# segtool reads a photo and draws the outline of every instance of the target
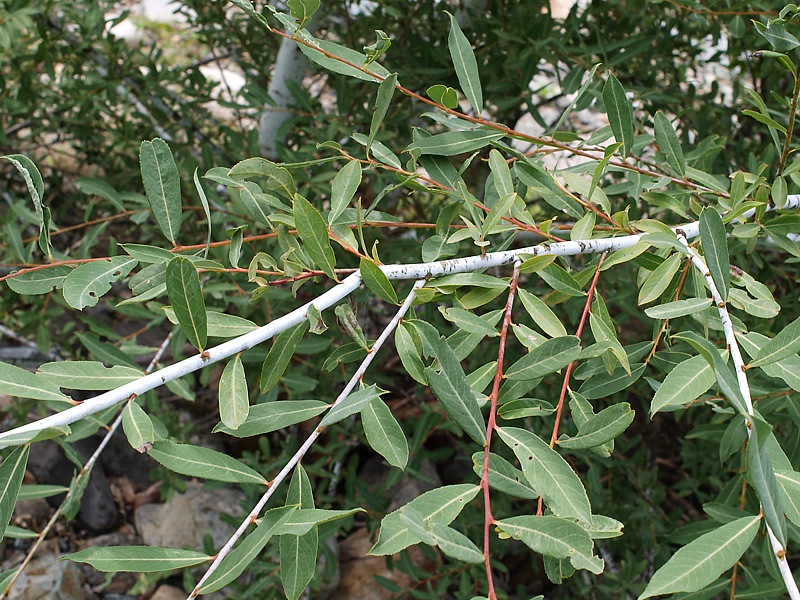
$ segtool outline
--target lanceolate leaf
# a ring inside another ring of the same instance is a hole
[[[387,113],[397,82],[397,74],[393,73],[388,77],[379,85],[375,102],[375,108],[372,116],[369,134],[366,145],[366,153],[369,154],[378,131]]]
[[[205,246],[203,257],[207,258],[212,235],[212,223],[210,209],[208,200],[199,178],[197,169],[194,170],[193,177],[193,181],[206,217],[207,229],[206,245]]]
[[[162,465],[171,470],[187,476],[233,483],[246,483],[267,484],[266,479],[254,470],[234,458],[217,451],[187,444],[180,444],[170,441],[156,442],[148,454]]]
[[[777,481],[768,447],[766,442],[771,433],[771,427],[758,416],[751,418],[753,425],[750,429],[750,436],[747,449],[747,478],[749,482],[757,492],[765,519],[772,530],[775,536],[784,548],[786,547],[787,531],[782,499],[783,492]]]
[[[42,364],[38,371],[43,378],[50,381],[59,387],[78,390],[110,390],[141,378],[144,374],[141,370],[119,365],[108,367],[97,361],[60,361]]]
[[[0,466],[0,540],[5,536],[6,529],[11,519],[25,472],[30,449],[30,445],[25,445],[14,450],[5,458]]]
[[[227,364],[220,378],[219,387],[219,409],[221,421],[230,429],[235,430],[247,419],[249,412],[249,395],[244,368],[239,354],[237,354]]]
[[[345,398],[331,409],[320,422],[320,426],[329,426],[345,418],[362,410],[374,400],[379,400],[381,395],[386,392],[373,384],[360,390],[351,393]]]
[[[405,469],[408,459],[408,445],[402,429],[386,404],[378,398],[373,398],[361,412],[361,420],[367,440],[372,448],[388,461],[392,465],[401,469]]]
[[[366,258],[362,258],[360,262],[360,272],[365,285],[372,291],[385,301],[390,302],[394,304],[398,304],[398,297],[391,283],[378,265]]]
[[[131,446],[139,452],[145,452],[155,440],[155,430],[152,421],[138,403],[134,401],[129,401],[123,412],[123,420],[122,422],[123,430]]]
[[[351,160],[335,176],[331,185],[331,210],[327,220],[330,225],[334,224],[351,202],[362,180],[362,172],[359,160]]]
[[[170,242],[175,246],[182,216],[180,182],[177,166],[169,147],[163,139],[155,138],[154,140],[142,142],[140,149],[140,161],[141,175],[147,198],[159,227]]]
[[[529,431],[517,428],[506,427],[497,429],[502,440],[513,450],[523,469],[524,474],[535,490],[542,495],[548,507],[555,514],[562,517],[572,517],[591,524],[591,509],[585,488],[576,474],[564,459],[539,437]]]
[[[257,178],[264,183],[264,188],[275,191],[288,199],[294,199],[295,185],[291,174],[287,169],[260,157],[252,157],[244,160],[236,164],[229,170],[228,175],[232,179],[243,182],[248,179],[253,179]]]
[[[315,265],[328,275],[332,279],[337,280],[334,270],[335,264],[335,256],[331,246],[325,222],[320,214],[306,199],[299,195],[295,195],[293,212],[296,227],[305,249]]]
[[[565,336],[545,341],[509,367],[506,373],[507,378],[513,380],[529,380],[539,378],[557,371],[565,367],[571,362],[577,358],[580,353],[580,340],[574,336]]]
[[[306,321],[278,335],[273,344],[262,366],[260,388],[261,392],[264,393],[274,387],[283,375],[294,353],[308,326],[307,320]]]
[[[675,366],[668,374],[655,394],[651,403],[650,412],[651,417],[660,410],[667,407],[684,406],[706,392],[716,381],[713,368],[703,356],[696,356]]]
[[[458,484],[438,488],[424,493],[404,506],[422,515],[426,521],[441,523],[447,525],[455,519],[467,503],[475,497],[480,490],[479,486],[468,484]],[[370,555],[387,555],[394,554],[408,547],[421,541],[418,537],[412,534],[405,525],[398,509],[382,519],[378,541],[369,552]]]
[[[681,176],[685,176],[685,171],[686,165],[679,139],[669,119],[660,111],[655,114],[654,124],[655,136],[659,147],[666,157],[669,166]]]
[[[99,298],[110,291],[112,283],[127,275],[138,264],[135,259],[125,256],[118,256],[105,260],[101,260],[83,264],[71,271],[64,280],[63,291],[64,297],[68,304],[74,308],[81,310],[86,307],[94,307],[98,302]]]
[[[318,546],[318,534],[317,527],[313,526],[307,533],[300,535],[280,535],[280,552],[281,578],[288,600],[297,600],[308,584],[316,571],[316,562]],[[287,504],[297,504],[302,509],[314,509],[311,483],[302,465],[297,465],[287,493]]]
[[[561,559],[569,559],[574,568],[588,570],[599,575],[605,566],[603,560],[593,555],[593,543],[587,531],[574,521],[549,515],[547,516],[522,516],[505,519],[497,522],[497,527],[502,537],[512,537],[520,540],[537,553]]]
[[[569,437],[563,437],[558,440],[559,446],[572,449],[591,448],[602,445],[615,438],[624,431],[633,421],[635,414],[628,403],[619,403],[604,409],[590,419],[587,424],[580,427],[577,435]]]
[[[49,224],[49,219],[45,213],[45,208],[43,204],[44,188],[44,183],[40,172],[33,161],[24,155],[14,154],[0,157],[12,163],[23,177],[34,205],[35,211],[39,221],[40,232],[39,239],[39,244],[40,248],[49,259],[52,253],[52,248],[50,243]]]
[[[90,547],[75,553],[64,556],[65,559],[77,562],[87,563],[99,571],[104,572],[123,572],[154,573],[189,567],[211,561],[213,557],[195,551],[148,546],[119,546],[115,547]]]
[[[198,273],[191,260],[182,256],[176,256],[167,264],[166,275],[167,292],[178,322],[191,344],[201,350],[206,347],[207,337],[207,315]]]
[[[276,532],[291,516],[293,512],[297,510],[297,506],[286,506],[267,511],[256,529],[251,533],[220,563],[219,567],[200,588],[200,592],[204,594],[218,591],[236,579],[255,559]]]
[[[633,111],[631,102],[628,98],[622,85],[614,75],[610,73],[603,88],[602,94],[612,131],[616,140],[623,143],[623,149],[626,156],[630,154],[633,144],[634,137],[633,118]]]
[[[483,111],[483,99],[477,63],[471,44],[461,30],[456,19],[453,15],[449,15],[451,23],[450,33],[448,39],[448,46],[462,91],[478,115]]]
[[[567,336],[566,330],[558,318],[550,308],[540,299],[532,293],[520,288],[519,291],[521,301],[525,309],[534,321],[538,327],[548,335],[554,338]]]
[[[667,288],[680,267],[682,255],[675,253],[670,256],[654,270],[652,271],[643,284],[639,294],[638,301],[639,305],[646,304],[657,299]]]
[[[221,423],[214,428],[213,432],[222,432],[240,438],[256,436],[276,431],[307,420],[320,414],[326,410],[329,405],[323,402],[314,400],[303,400],[299,401],[276,401],[257,404],[250,407],[247,419],[236,429],[232,429]]]
[[[521,470],[516,468],[504,458],[496,454],[489,453],[489,470],[488,475],[490,487],[507,494],[520,498],[534,500],[539,496],[528,482]],[[485,453],[481,451],[473,454],[473,470],[478,476],[482,477]]]
[[[486,427],[474,394],[468,384],[463,370],[454,353],[446,343],[442,342],[438,345],[440,354],[438,354],[441,370],[435,370],[429,367],[425,369],[426,376],[432,389],[450,416],[474,441],[483,444],[486,438]]]
[[[777,362],[796,354],[800,351],[800,318],[798,318],[783,329],[771,340],[764,345],[758,353],[755,360],[748,365],[748,368],[767,365]]]
[[[422,155],[452,156],[481,149],[494,141],[501,139],[505,134],[489,128],[477,128],[472,130],[451,131],[421,139],[405,148],[407,152],[419,151]]]
[[[715,285],[723,301],[727,301],[730,288],[730,265],[725,227],[718,212],[712,208],[707,207],[700,213],[700,234],[705,254],[706,262]]]
[[[689,299],[679,300],[660,305],[645,309],[645,313],[650,317],[654,319],[671,319],[696,313],[706,309],[711,305],[712,300],[708,298],[691,298]]]
[[[62,289],[66,276],[74,269],[65,265],[58,265],[48,268],[21,274],[6,280],[6,282],[11,289],[19,294],[26,295],[36,295],[49,293],[55,289]]]
[[[2,362],[0,362],[0,388],[4,394],[21,398],[29,398],[37,400],[53,400],[58,401],[69,400],[69,398],[60,392],[57,385],[46,379],[35,375],[25,369]]]
[[[401,321],[395,332],[395,345],[400,359],[407,373],[415,380],[423,385],[427,385],[427,379],[425,375],[425,368],[421,358],[421,352],[414,340],[411,327]]]
[[[655,596],[680,592],[694,592],[704,588],[733,566],[750,546],[758,531],[760,516],[742,518],[727,524],[701,536],[676,552],[669,561],[656,572],[639,600]]]

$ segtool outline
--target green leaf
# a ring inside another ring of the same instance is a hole
[[[691,298],[689,299],[679,300],[663,304],[645,309],[645,313],[650,317],[654,319],[671,319],[697,313],[703,311],[711,305],[712,300],[707,298]]]
[[[786,25],[781,19],[774,19],[769,21],[766,25],[759,21],[753,20],[757,32],[764,37],[776,52],[788,52],[800,46],[800,41],[793,35],[786,31]]]
[[[235,430],[246,421],[249,413],[249,395],[244,368],[239,354],[237,354],[226,365],[219,382],[219,410],[222,423],[231,430]]]
[[[506,134],[490,128],[476,127],[475,129],[467,130],[451,131],[420,139],[407,147],[404,151],[409,152],[418,151],[423,155],[453,156],[478,150],[502,138]]]
[[[541,330],[552,338],[558,338],[568,336],[566,330],[561,322],[555,314],[542,300],[532,293],[520,288],[518,291],[522,304],[526,311]]]
[[[782,497],[783,503],[787,518],[796,526],[800,526],[800,473],[792,470],[780,469],[774,469],[776,478],[783,491]]]
[[[19,367],[2,362],[0,362],[0,387],[4,394],[21,398],[29,398],[37,400],[51,400],[60,401],[69,400],[69,397],[61,393],[57,386],[48,380]]]
[[[668,374],[655,394],[651,403],[650,412],[651,419],[659,410],[669,407],[683,406],[695,400],[710,389],[716,380],[713,368],[703,356],[695,356],[675,366]]]
[[[730,288],[730,266],[726,233],[722,219],[717,211],[706,206],[700,214],[699,223],[700,234],[707,265],[715,285],[723,301],[727,301]]]
[[[176,256],[167,264],[166,273],[166,282],[168,295],[179,324],[190,343],[196,348],[203,351],[207,342],[207,315],[198,272],[190,259],[182,256]]]
[[[56,289],[61,289],[66,277],[73,269],[65,265],[58,265],[18,275],[5,280],[9,287],[18,294],[27,295],[34,295],[47,294]]]
[[[290,14],[296,19],[298,23],[297,28],[304,28],[311,20],[312,16],[316,13],[320,6],[320,0],[287,0],[287,6],[290,10]]]
[[[4,538],[15,507],[25,472],[30,450],[30,446],[26,444],[14,450],[5,458],[0,466],[0,539]]]
[[[331,408],[322,420],[319,425],[321,427],[329,426],[363,410],[368,404],[374,400],[380,400],[380,396],[386,392],[373,384],[357,391],[350,393],[347,397]]]
[[[425,368],[421,358],[421,351],[417,346],[413,338],[412,331],[407,324],[401,322],[398,326],[395,332],[395,346],[401,361],[408,374],[416,381],[427,386],[428,383],[425,374]]]
[[[250,407],[247,419],[235,430],[228,427],[221,422],[213,429],[213,433],[220,432],[241,438],[250,437],[272,432],[305,421],[322,413],[328,408],[329,404],[314,400],[304,400],[300,401],[276,401],[257,404]]]
[[[372,291],[381,298],[386,301],[394,304],[398,304],[398,297],[390,281],[377,264],[368,259],[362,258],[360,262],[360,272],[365,285]]]
[[[43,378],[62,388],[78,390],[110,390],[120,386],[137,380],[145,375],[141,370],[126,366],[118,366],[106,367],[99,361],[60,361],[42,364],[38,372]]]
[[[251,468],[224,453],[206,448],[164,440],[155,442],[148,455],[168,469],[186,476],[235,483],[253,483],[266,485],[268,480]]]
[[[575,569],[585,569],[595,574],[602,573],[604,566],[603,560],[593,555],[593,543],[587,531],[576,522],[550,515],[543,516],[519,516],[497,521],[496,526],[502,537],[512,537],[521,541],[536,553],[560,559],[569,559]]]
[[[69,488],[64,486],[40,484],[26,484],[21,486],[17,497],[17,501],[38,499],[43,498],[47,498],[67,492]],[[0,492],[0,497],[4,497],[4,494]]]
[[[154,264],[157,263],[167,263],[176,255],[169,251],[160,247],[148,245],[136,244],[119,244],[122,249],[133,258],[142,263]]]
[[[769,365],[777,362],[796,354],[800,351],[800,318],[798,318],[784,328],[771,340],[764,345],[755,357],[756,359],[749,364],[747,368]]]
[[[578,390],[580,394],[589,400],[603,398],[629,387],[640,378],[647,366],[643,364],[632,364],[630,374],[624,371],[617,371],[611,375],[606,372],[594,376],[584,382]]]
[[[193,174],[193,181],[206,218],[207,228],[206,244],[205,245],[203,257],[207,258],[212,236],[212,222],[209,204],[206,194],[201,184],[198,174],[198,169],[196,168]]]
[[[702,589],[735,565],[754,540],[760,523],[760,516],[742,518],[727,524],[701,536],[676,552],[654,575],[643,593],[639,596],[639,600],[659,595],[681,592],[694,592]]]
[[[777,176],[773,182],[771,190],[771,195],[773,203],[780,209],[785,205],[788,195],[788,189],[785,177]]]
[[[456,530],[441,523],[429,522],[428,526],[430,533],[439,549],[446,555],[455,560],[471,564],[479,564],[483,562],[483,554],[472,541],[463,534]]]
[[[166,142],[160,138],[156,138],[151,141],[143,141],[140,147],[140,165],[142,180],[147,198],[159,227],[170,242],[175,246],[182,219],[182,210],[179,172],[171,151]]]
[[[359,160],[351,160],[337,173],[332,182],[331,187],[331,210],[328,216],[328,224],[334,224],[351,202],[362,180],[362,170]]]
[[[333,510],[310,508],[303,508],[294,512],[288,520],[275,532],[280,535],[303,535],[318,525],[330,522],[350,516],[360,512],[364,512],[364,509],[358,508],[347,510]]]
[[[544,441],[536,435],[526,430],[509,427],[496,428],[502,440],[514,451],[526,477],[535,490],[540,493],[550,510],[558,516],[575,518],[591,524],[591,509],[586,491],[581,481],[566,461]]]
[[[632,149],[634,140],[633,111],[631,102],[628,98],[622,85],[614,75],[610,72],[602,91],[602,95],[612,131],[617,142],[622,142],[625,156],[629,155]]]
[[[661,295],[669,286],[681,265],[682,255],[676,252],[662,262],[656,269],[652,271],[644,282],[640,290],[637,303],[641,306],[658,299]]]
[[[308,584],[316,571],[316,561],[318,546],[318,534],[317,527],[313,526],[308,532],[302,535],[280,535],[280,550],[281,580],[289,600],[297,600]],[[314,504],[311,483],[302,465],[298,464],[291,480],[287,494],[287,503],[296,504],[302,509],[314,509]]]
[[[534,500],[539,496],[525,478],[524,473],[498,454],[489,453],[489,464],[488,479],[490,487],[509,495],[519,498]],[[485,454],[483,450],[472,454],[473,470],[478,476],[482,478]]]
[[[89,547],[75,553],[65,555],[62,559],[85,563],[102,572],[121,572],[154,573],[190,567],[206,562],[210,562],[214,557],[194,551],[150,546],[117,546],[115,547]]]
[[[152,421],[138,403],[134,401],[129,401],[123,412],[123,417],[122,424],[123,430],[132,448],[142,453],[148,450],[155,441],[155,430]]]
[[[92,307],[97,305],[99,298],[111,290],[111,284],[128,274],[137,264],[137,260],[124,256],[118,256],[110,258],[91,262],[80,265],[69,273],[64,281],[63,288],[64,297],[68,304],[79,311],[88,306]]]
[[[234,315],[213,311],[207,311],[207,333],[208,337],[216,337],[225,338],[238,337],[257,329],[258,325],[247,319]],[[164,307],[164,312],[169,320],[174,324],[178,324],[177,317],[172,307]]]
[[[368,403],[361,411],[361,419],[365,434],[369,445],[392,465],[404,470],[407,464],[409,451],[407,441],[402,429],[389,408],[382,400],[375,398]]]
[[[506,377],[511,380],[530,380],[540,378],[560,370],[577,358],[580,353],[580,340],[574,336],[564,336],[545,341],[509,367],[506,372]]]
[[[744,414],[748,413],[744,399],[741,393],[736,375],[733,370],[733,366],[725,363],[718,349],[707,340],[692,332],[686,332],[673,335],[673,339],[685,341],[691,345],[712,365],[720,391],[729,399],[738,412]]]
[[[297,506],[286,506],[267,511],[255,530],[251,533],[227,556],[223,560],[215,572],[204,582],[199,591],[203,594],[211,593],[221,589],[239,577],[264,548],[271,538],[292,515],[297,510]]]
[[[274,341],[262,366],[260,386],[261,393],[265,393],[274,387],[283,375],[294,353],[308,326],[307,320],[304,322],[278,335]]]
[[[634,420],[635,414],[628,403],[623,402],[606,408],[595,415],[584,425],[580,426],[578,434],[570,437],[561,436],[558,441],[560,447],[573,449],[585,449],[600,446],[612,440],[625,431]]]
[[[750,417],[752,425],[747,448],[747,480],[757,492],[765,519],[783,548],[786,548],[787,536],[787,529],[782,500],[783,490],[779,485],[774,471],[768,447],[766,443],[771,431],[771,427],[759,417]]]
[[[571,297],[576,297],[585,296],[585,293],[581,290],[581,286],[571,274],[557,264],[550,264],[537,272],[548,285],[555,290]]]
[[[481,487],[471,484],[459,484],[441,487],[424,493],[404,506],[417,512],[427,521],[448,525],[455,519],[467,503],[479,493]],[[370,551],[368,555],[391,555],[421,541],[418,537],[412,534],[405,525],[398,509],[382,519],[378,541]]]
[[[32,442],[41,441],[63,436],[68,436],[71,432],[70,428],[65,425],[50,427],[37,431],[25,431],[13,433],[5,432],[0,440],[0,449]]]
[[[385,32],[381,30],[375,30],[376,40],[373,44],[366,45],[362,47],[366,56],[364,67],[367,68],[367,67],[386,53],[391,45],[391,40]]]
[[[50,240],[49,225],[49,218],[43,203],[44,189],[44,183],[40,172],[33,161],[27,157],[19,154],[1,156],[0,158],[11,162],[22,176],[25,181],[27,188],[33,202],[40,228],[39,241],[40,248],[49,259],[52,255],[52,248]]]
[[[366,145],[366,152],[368,157],[376,136],[385,117],[391,102],[397,83],[397,74],[393,73],[381,82],[376,95],[375,106],[371,121],[370,130]]]
[[[469,311],[458,308],[454,308],[444,309],[440,307],[440,311],[447,320],[455,324],[461,330],[485,336],[494,337],[499,336],[499,332],[483,318]]]
[[[429,367],[425,369],[426,377],[435,394],[453,420],[475,441],[481,444],[485,443],[486,437],[486,426],[474,395],[466,380],[466,376],[457,357],[448,344],[444,342],[437,332],[429,333],[427,328],[418,329],[421,337],[436,349],[436,356],[439,361],[439,371]]]
[[[679,139],[669,119],[659,110],[655,115],[654,124],[654,129],[656,138],[659,148],[664,154],[670,167],[682,177],[685,176],[686,165]]]
[[[228,172],[228,176],[235,181],[244,182],[245,180],[259,178],[266,189],[275,191],[289,200],[294,198],[296,191],[295,184],[291,174],[287,169],[261,157],[254,157],[243,160],[232,167]]]
[[[457,91],[453,88],[441,84],[437,84],[429,87],[426,91],[426,93],[430,99],[446,108],[455,109],[458,105],[458,100]]]
[[[448,13],[451,23],[451,27],[448,39],[448,47],[462,91],[477,114],[480,115],[483,109],[483,99],[477,63],[471,44],[462,31],[457,21],[453,15]]]
[[[338,280],[334,271],[335,263],[335,256],[331,246],[325,221],[317,210],[304,198],[299,195],[295,195],[293,213],[296,227],[304,248],[315,265],[328,275],[331,279]]]

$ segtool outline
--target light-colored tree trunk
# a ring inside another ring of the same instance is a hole
[[[301,83],[305,75],[308,60],[298,47],[296,41],[283,37],[277,56],[268,88],[268,94],[273,100],[275,104],[265,108],[260,117],[258,142],[262,156],[271,159],[278,158],[280,145],[284,142],[285,136],[281,134],[281,128],[292,116],[293,98],[287,82]],[[319,11],[314,16],[306,29],[313,33],[317,26]]]

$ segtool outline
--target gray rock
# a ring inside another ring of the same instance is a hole
[[[186,493],[174,496],[171,500],[163,504],[147,504],[139,507],[135,514],[135,525],[144,543],[153,546],[162,546],[203,550],[203,537],[210,534],[215,548],[220,548],[229,538],[236,528],[222,520],[221,513],[240,515],[244,512],[240,506],[245,494],[239,490],[224,488],[212,490],[206,489],[199,482],[189,482]]]
[[[79,566],[75,562],[58,560],[59,556],[48,554],[31,562],[12,588],[10,594],[11,598],[38,600],[89,600],[97,597],[84,587],[84,580]]]

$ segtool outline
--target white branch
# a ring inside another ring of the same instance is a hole
[[[705,261],[694,249],[690,247],[685,237],[678,235],[679,239],[686,247],[691,257],[693,264],[704,277],[711,292],[714,303],[717,307],[722,324],[723,330],[737,377],[739,388],[745,402],[747,410],[750,415],[754,415],[754,409],[744,363],[726,304],[722,298],[715,284]],[[786,557],[786,550],[775,535],[768,523],[767,530],[777,563],[786,588],[792,600],[800,600],[800,591],[794,578]],[[747,428],[748,438],[752,431]]]
[[[234,545],[250,524],[254,522],[279,485],[299,462],[316,440],[326,428],[320,425],[313,431],[291,459],[287,463],[270,483],[269,488],[217,555],[214,560],[186,600],[191,600],[197,597],[203,584],[218,567],[221,562],[231,551]],[[330,411],[348,396],[363,376],[379,350],[397,326],[402,318],[410,308],[418,289],[424,285],[425,280],[419,280],[415,284],[400,308],[373,345],[365,358],[331,406]]]
[[[61,412],[0,434],[0,448],[21,443],[20,434],[34,435],[45,428],[68,425],[119,403],[129,398],[135,397],[171,381],[249,349],[304,321],[307,317],[307,310],[312,304],[320,311],[327,309],[346,297],[361,285],[361,275],[357,272],[349,276],[340,284],[323,293],[316,299],[252,332],[225,342],[200,354],[193,356],[91,399]],[[469,272],[511,264],[521,255],[546,255],[569,256],[607,252],[629,247],[639,243],[645,233],[621,237],[552,243],[495,253],[426,263],[381,266],[382,271],[392,280],[412,280],[427,279],[449,274]],[[699,233],[699,222],[694,222],[674,228],[676,232],[688,239],[696,237]],[[794,209],[800,206],[800,195],[788,196],[784,209]],[[740,219],[747,218],[755,213],[751,210],[743,214]]]

